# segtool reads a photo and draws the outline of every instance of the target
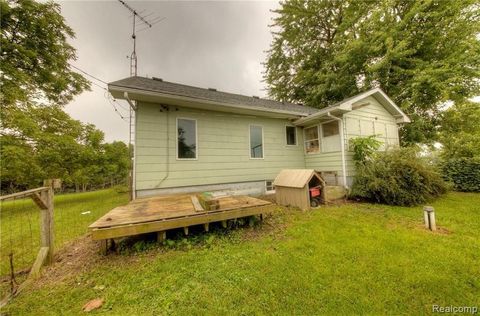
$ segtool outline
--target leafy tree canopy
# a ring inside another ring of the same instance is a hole
[[[104,143],[104,133],[90,124],[84,124],[71,118],[60,107],[31,107],[28,117],[22,116],[23,120],[17,122],[15,132],[0,135],[0,157],[1,176],[0,181],[2,191],[18,191],[41,185],[43,179],[54,178],[62,178],[65,189],[85,190],[89,188],[99,188],[125,182],[130,164],[128,146],[122,142]]]
[[[349,0],[287,0],[282,2],[272,25],[274,38],[265,65],[265,77],[271,96],[277,99],[302,103],[319,108],[379,85],[415,122],[405,126],[402,132],[402,140],[408,143],[433,141],[435,137],[440,105],[450,100],[461,102],[480,93],[480,6],[476,0],[423,0],[419,1],[401,0],[367,0],[363,1]]]
[[[1,17],[0,21],[1,35],[0,71],[2,83],[2,100],[3,106],[23,106],[29,103],[51,103],[59,105],[65,104],[78,94],[89,87],[89,83],[84,77],[70,69],[69,61],[76,59],[76,50],[68,43],[68,39],[74,37],[74,32],[66,23],[60,12],[60,5],[50,1],[41,3],[31,0],[0,0]]]
[[[67,103],[76,95],[89,88],[89,82],[81,75],[71,70],[69,62],[76,59],[76,50],[67,41],[74,36],[74,32],[66,23],[60,12],[60,6],[52,1],[40,2],[29,0],[0,0],[0,13],[1,40],[0,67],[1,93],[0,160],[1,174],[0,183],[2,191],[14,191],[26,189],[40,185],[45,178],[62,178],[65,188],[85,189],[125,182],[129,166],[129,149],[122,141],[105,145],[103,133],[90,124],[84,124],[71,118],[61,107]]]
[[[459,158],[471,158],[476,157],[480,158],[480,103],[465,101],[467,102],[457,103],[442,113],[441,118],[441,124],[439,136],[439,140],[443,146],[442,151],[442,155],[444,159]]]

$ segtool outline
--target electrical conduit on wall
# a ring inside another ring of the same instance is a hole
[[[170,141],[169,122],[169,107],[164,105],[162,105],[162,112],[165,111],[166,113],[166,134],[167,138],[166,155],[166,173],[165,175],[155,187],[156,188],[160,188],[161,184],[169,177],[169,160],[170,154],[169,156]]]

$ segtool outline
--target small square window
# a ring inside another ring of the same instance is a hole
[[[287,145],[295,145],[297,144],[296,128],[295,126],[286,126],[286,141]]]
[[[273,193],[275,192],[275,188],[273,184],[273,181],[271,180],[267,180],[266,182],[265,180],[266,189],[266,193]]]

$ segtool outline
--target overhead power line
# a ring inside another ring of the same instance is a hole
[[[101,82],[106,85],[108,85],[108,83],[107,82],[100,79],[79,68],[71,64],[69,64],[71,67],[75,69],[92,78]]]
[[[104,90],[104,98],[108,100],[108,101],[112,106],[114,110],[119,116],[121,119],[128,123],[125,116],[117,109],[117,106],[125,110],[125,109],[119,102],[114,99],[110,99],[109,96],[107,87],[102,86],[94,81],[90,81],[93,85],[103,90]],[[98,81],[107,86],[109,86],[107,82],[75,66],[71,64],[70,65],[71,67],[88,76]]]

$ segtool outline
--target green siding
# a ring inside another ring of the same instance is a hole
[[[140,190],[198,185],[255,181],[274,179],[280,170],[286,168],[305,168],[302,133],[300,128],[297,129],[298,142],[297,146],[286,146],[285,127],[289,122],[285,119],[264,118],[242,115],[232,115],[211,111],[202,111],[179,107],[172,107],[168,114],[168,123],[166,112],[161,112],[158,104],[141,103],[138,107],[136,119],[136,189]],[[176,117],[196,119],[197,123],[198,140],[197,149],[197,160],[176,160]],[[263,125],[264,139],[264,159],[250,159],[249,144],[249,125]],[[169,153],[167,157],[167,127],[171,136],[168,145]],[[167,173],[167,158],[170,171],[168,177],[162,182]]]
[[[161,107],[157,104],[141,103],[138,107],[136,119],[136,190],[142,190],[188,186],[268,180],[274,179],[281,169],[292,168],[311,168],[320,171],[336,171],[341,179],[342,175],[341,151],[311,154],[304,154],[303,128],[297,128],[297,146],[286,146],[285,126],[290,125],[287,119],[266,118],[243,115],[235,115],[211,111],[204,111],[172,106],[167,118],[167,112],[160,111]],[[398,129],[394,117],[372,96],[356,103],[361,106],[343,116],[345,145],[348,151],[348,140],[353,137],[380,134],[380,138],[387,146],[398,145]],[[197,160],[176,160],[176,121],[176,117],[197,119]],[[250,159],[249,150],[249,125],[262,125],[264,134],[264,159]],[[348,177],[354,176],[354,165],[351,152],[346,151],[346,168]],[[168,145],[169,155],[167,156],[167,127],[171,136]],[[167,158],[170,170],[168,177],[163,181],[167,168]]]
[[[387,146],[395,146],[399,145],[398,127],[395,119],[375,98],[371,96],[357,103],[358,104],[364,104],[368,101],[368,104],[352,111],[344,115],[344,120],[346,127],[346,132],[345,136],[347,141],[351,138],[360,136],[377,135],[377,139],[379,140]]]
[[[354,176],[355,171],[352,152],[348,151],[348,144],[350,139],[354,137],[382,134],[376,138],[385,143],[385,146],[394,146],[399,144],[398,129],[395,118],[373,97],[370,96],[354,104],[354,110],[345,114],[343,118],[345,141],[346,172],[348,177]],[[337,171],[339,177],[343,176],[341,158],[341,151],[335,152],[311,154],[305,154],[306,168],[311,168],[320,171]],[[364,105],[359,107],[355,109],[357,105]]]

